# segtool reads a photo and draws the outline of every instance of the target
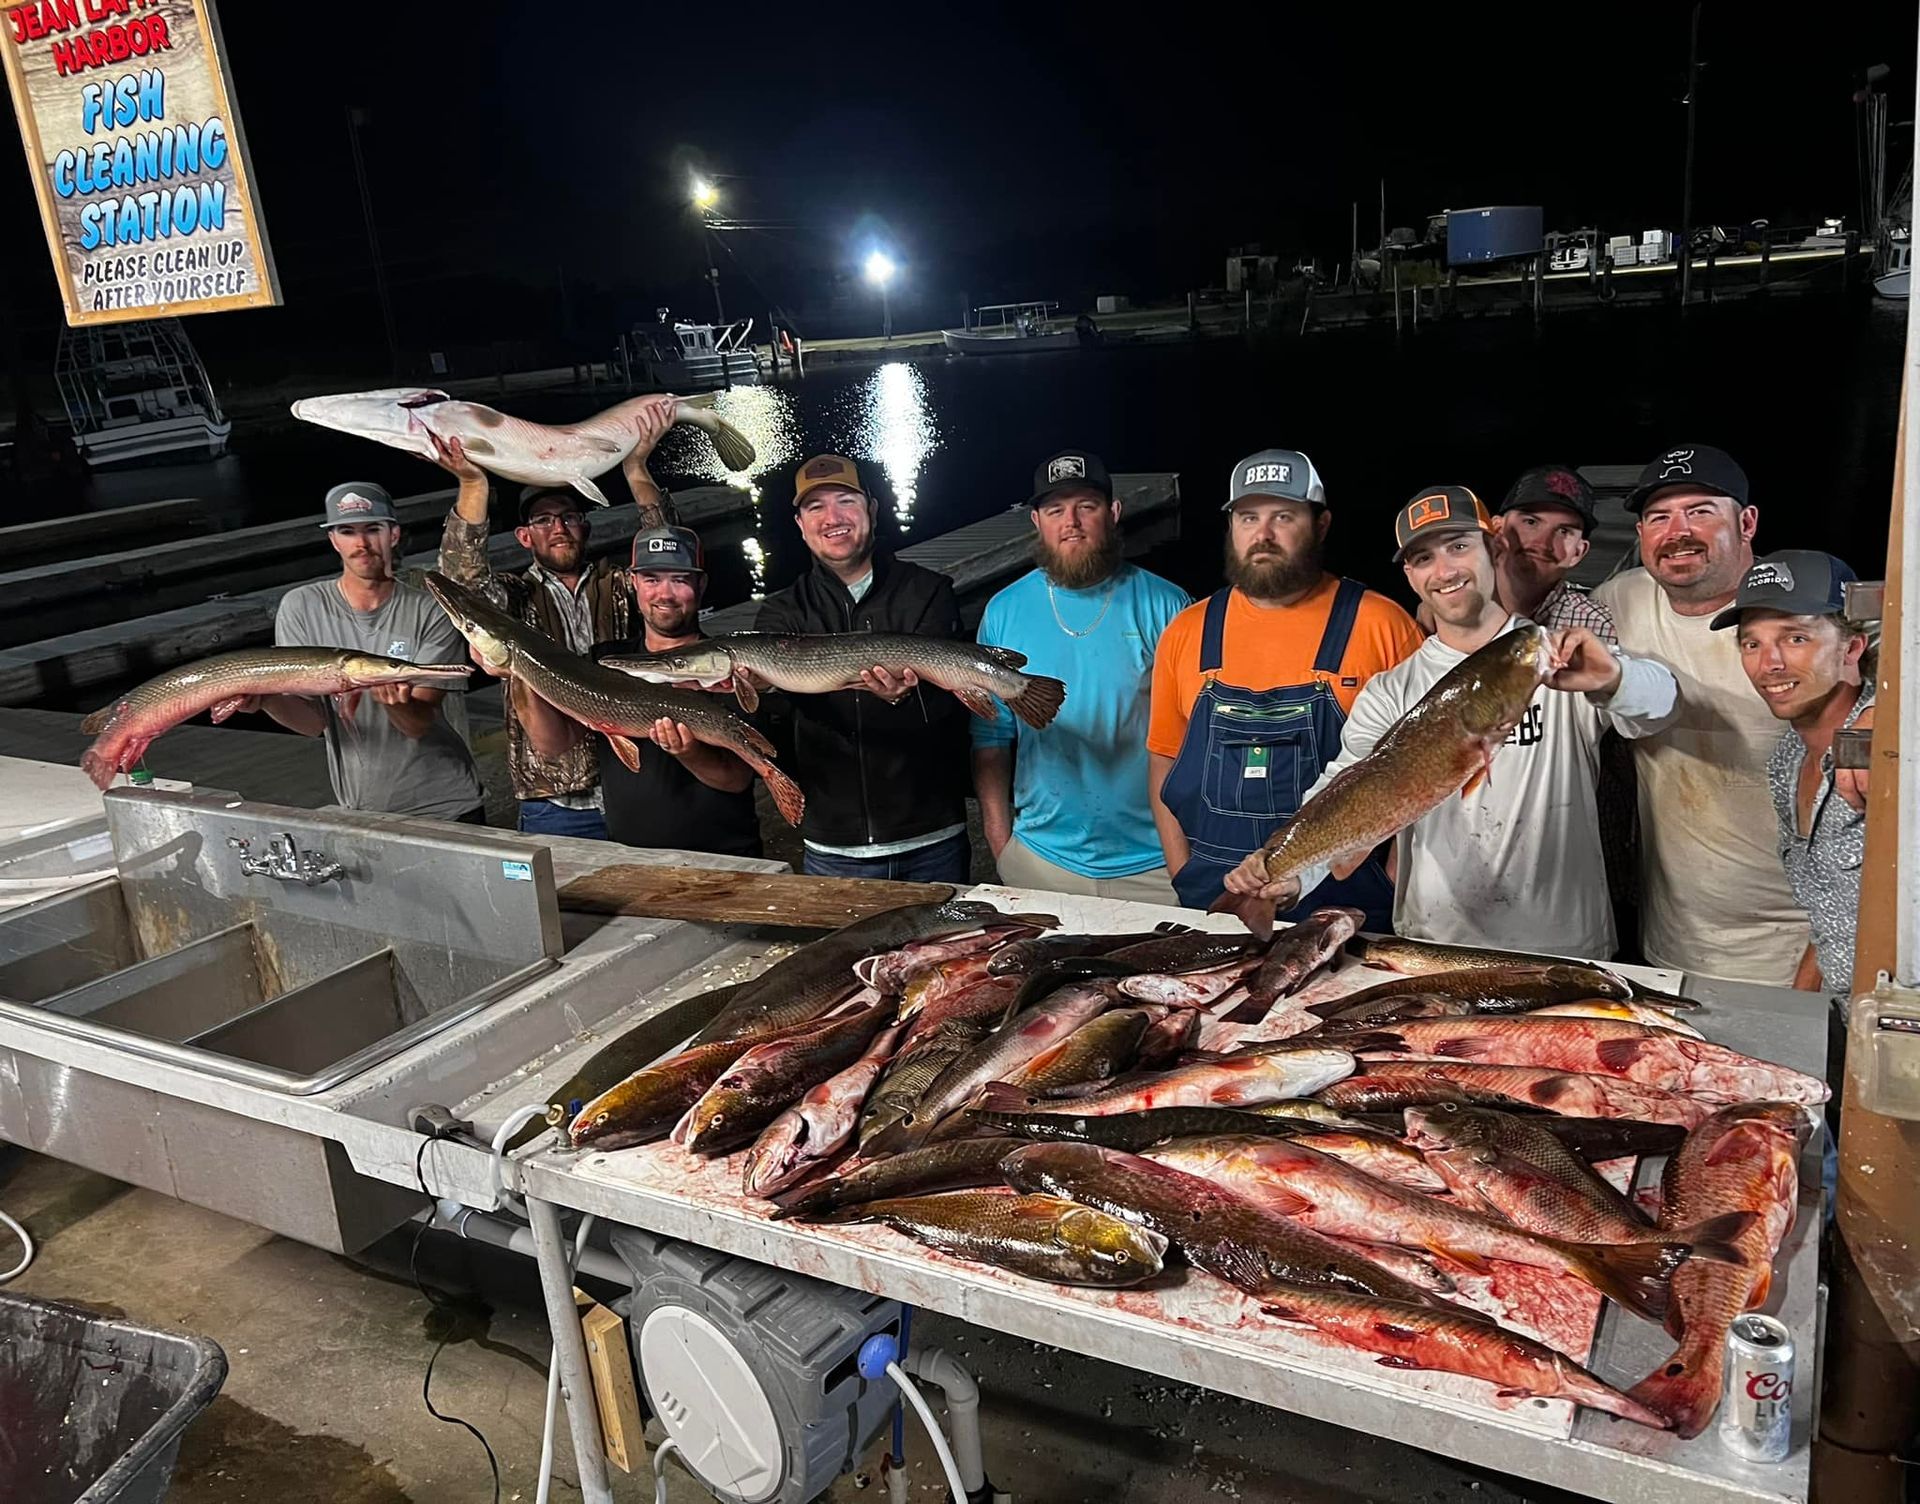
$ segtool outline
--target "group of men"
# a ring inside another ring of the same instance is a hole
[[[1066,681],[1067,701],[1050,726],[973,719],[954,698],[875,666],[856,690],[763,699],[764,723],[807,798],[803,862],[808,873],[964,882],[973,867],[964,800],[977,797],[984,836],[1002,881],[1026,888],[1204,907],[1226,892],[1264,895],[1296,915],[1333,903],[1363,909],[1370,927],[1438,941],[1608,958],[1619,948],[1607,863],[1628,853],[1633,821],[1617,767],[1637,782],[1639,953],[1649,963],[1704,975],[1841,992],[1850,987],[1866,775],[1833,768],[1834,734],[1872,721],[1873,642],[1844,612],[1848,566],[1821,553],[1753,557],[1758,516],[1744,471],[1722,450],[1690,445],[1654,460],[1629,496],[1643,562],[1587,594],[1570,582],[1597,522],[1591,488],[1564,465],[1529,469],[1494,510],[1463,485],[1426,486],[1395,514],[1392,546],[1420,615],[1324,567],[1332,511],[1323,477],[1303,452],[1266,449],[1236,464],[1226,493],[1225,585],[1200,602],[1122,556],[1120,499],[1099,456],[1071,449],[1042,460],[1031,483],[1034,568],[988,601],[977,639],[1024,654],[1030,671]],[[588,558],[589,518],[572,490],[528,486],[518,497],[519,539],[534,563],[512,574],[488,566],[488,477],[450,440],[438,457],[460,486],[441,541],[440,568],[584,656],[664,650],[696,641],[706,580],[698,537],[678,525],[646,462],[674,415],[666,398],[644,410],[624,472],[643,519],[626,566]],[[1342,877],[1312,870],[1278,885],[1267,881],[1258,848],[1468,656],[1526,621],[1548,629],[1554,667],[1485,773]],[[662,719],[637,771],[517,681],[506,696],[508,763],[524,831],[744,855],[762,850],[749,769]],[[963,634],[952,582],[876,546],[878,506],[852,460],[821,454],[798,467],[790,500],[812,568],[760,607],[763,632]],[[354,807],[480,819],[480,782],[439,691],[399,688],[373,694],[346,737],[326,702],[266,700],[259,707],[296,731],[326,733],[337,798]],[[421,590],[397,574],[402,538],[387,494],[366,484],[334,488],[325,521],[343,575],[290,593],[280,612],[280,642],[353,646],[431,661],[461,650],[456,634]],[[1608,731],[1632,749],[1630,761],[1602,756]]]

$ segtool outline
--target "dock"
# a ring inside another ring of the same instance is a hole
[[[900,550],[898,557],[952,578],[964,619],[969,626],[976,624],[989,594],[1030,567],[1034,531],[1028,507],[1022,504],[981,521]],[[1179,476],[1168,471],[1114,475],[1115,495],[1123,504],[1122,525],[1125,553],[1133,558],[1179,536],[1181,522]],[[761,604],[756,599],[702,613],[702,628],[710,634],[753,630]]]
[[[311,569],[323,561],[317,523],[311,519],[211,536],[181,546],[201,549],[239,535],[287,529],[301,549],[298,577],[229,594],[214,595],[193,604],[0,649],[0,705],[25,705],[70,698],[77,692],[143,678],[180,662],[271,641],[274,615],[283,595],[314,578]],[[677,491],[673,498],[688,525],[705,528],[752,509],[751,495],[731,486],[704,486]],[[425,569],[438,567],[438,527],[455,493],[443,490],[396,501],[397,512],[433,524],[433,546],[404,556],[403,567]],[[640,525],[639,512],[629,506],[596,511],[590,551],[596,555],[623,552]],[[506,571],[524,567],[531,558],[509,531],[491,536],[487,554],[494,570]],[[0,602],[23,576],[36,580],[69,567],[57,565],[0,576]],[[98,610],[93,595],[110,588],[96,581],[92,586],[73,582],[65,599],[78,592]],[[120,555],[108,569],[138,569],[138,564]],[[77,582],[89,577],[69,571],[62,577]]]

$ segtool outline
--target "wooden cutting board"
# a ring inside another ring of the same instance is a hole
[[[827,930],[904,905],[944,902],[956,893],[951,885],[809,876],[789,873],[755,873],[676,866],[620,865],[605,867],[567,883],[557,894],[560,908],[578,912],[725,923],[742,923]]]

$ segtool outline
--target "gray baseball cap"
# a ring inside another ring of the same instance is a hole
[[[391,496],[384,488],[374,482],[341,482],[326,493],[324,528],[373,522],[398,523]]]
[[[1301,452],[1274,448],[1260,451],[1246,457],[1235,465],[1230,482],[1229,496],[1222,509],[1229,509],[1240,500],[1255,496],[1304,501],[1323,508],[1327,503],[1322,479],[1310,459]]]
[[[630,570],[635,574],[655,571],[705,574],[701,558],[701,546],[697,535],[689,529],[673,526],[641,530],[633,540]]]
[[[1851,567],[1837,557],[1818,551],[1786,550],[1761,558],[1750,567],[1731,606],[1714,616],[1710,630],[1721,630],[1738,625],[1744,612],[1752,608],[1796,616],[1839,615],[1845,610],[1845,585],[1858,579]]]

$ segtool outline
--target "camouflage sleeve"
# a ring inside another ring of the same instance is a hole
[[[445,523],[439,557],[439,571],[456,582],[478,591],[498,607],[509,610],[513,609],[503,582],[492,572],[487,554],[488,530],[486,525],[471,523],[450,510]]]

